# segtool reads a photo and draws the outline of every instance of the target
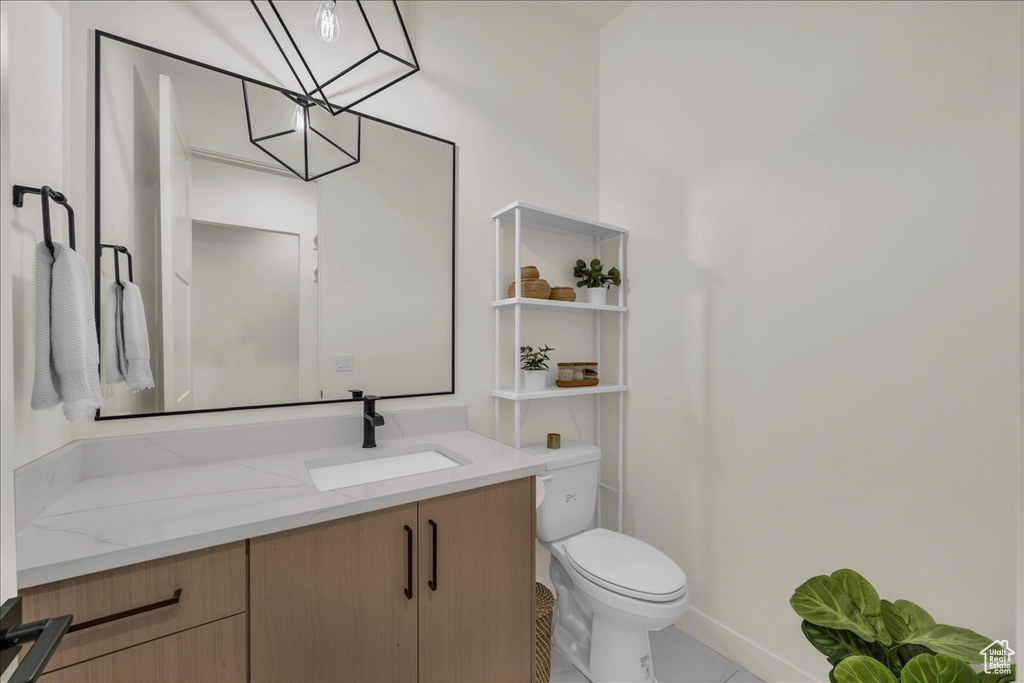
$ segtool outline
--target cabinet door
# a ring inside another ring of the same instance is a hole
[[[43,683],[166,683],[198,682],[207,683],[240,683],[246,680],[246,627],[244,614],[239,614],[60,669],[43,675],[40,679]]]
[[[534,589],[534,486],[532,477],[425,501],[419,502],[419,680],[423,682],[471,683],[522,681],[532,681]]]
[[[271,681],[332,682],[415,681],[417,677],[417,586],[415,582],[416,562],[416,503],[250,540],[250,674],[252,682]],[[407,597],[410,560],[413,579],[411,597]],[[406,525],[413,535],[411,555]]]

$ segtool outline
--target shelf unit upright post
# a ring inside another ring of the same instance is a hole
[[[501,411],[502,401],[513,402],[514,422],[513,446],[522,448],[522,405],[523,401],[593,394],[595,398],[595,444],[604,454],[602,442],[602,394],[616,393],[618,413],[616,480],[615,486],[601,480],[599,493],[606,491],[617,497],[617,529],[621,532],[623,521],[623,474],[625,371],[626,260],[625,243],[628,232],[623,228],[571,216],[520,202],[515,202],[493,214],[495,241],[494,345],[494,439],[500,439]],[[522,313],[524,309],[558,312],[590,312],[594,314],[595,353],[598,364],[602,362],[602,315],[606,313],[617,315],[618,338],[617,359],[617,383],[568,389],[556,388],[527,392],[523,390],[519,368],[519,350],[522,345]],[[601,244],[610,239],[617,239],[618,265],[624,284],[618,288],[617,304],[598,305],[589,303],[531,299],[522,297],[522,240],[524,223],[536,228],[592,240],[595,258],[600,258]],[[501,388],[501,362],[503,351],[501,328],[501,310],[511,308],[514,314],[513,381],[511,389]],[[514,221],[514,297],[506,298],[502,284],[502,222]],[[601,498],[599,494],[598,511],[600,520]]]

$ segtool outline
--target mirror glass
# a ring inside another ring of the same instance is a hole
[[[350,399],[350,388],[388,398],[454,392],[454,227],[455,145],[449,141],[357,113],[334,116],[317,107],[301,107],[292,94],[224,72],[100,33],[97,39],[96,148],[98,156],[96,187],[98,210],[96,287],[105,401],[99,419]],[[153,388],[145,388],[144,345],[147,340]],[[115,266],[115,246],[125,247]]]

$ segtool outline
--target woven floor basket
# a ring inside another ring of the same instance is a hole
[[[574,302],[576,299],[576,293],[574,289],[570,287],[553,287],[549,296],[550,300],[556,300],[570,302]]]
[[[522,279],[522,296],[526,298],[548,299],[551,292],[551,286],[545,279]],[[508,295],[510,299],[515,296],[515,284],[513,281],[508,288]]]
[[[548,683],[550,677],[552,625],[554,597],[550,590],[538,581],[535,585],[535,652],[534,683]]]

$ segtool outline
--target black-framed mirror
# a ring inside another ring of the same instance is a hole
[[[349,401],[351,388],[389,398],[452,394],[455,389],[455,268],[456,144],[438,137],[356,112],[334,117],[315,106],[298,122],[296,93],[98,30],[95,35],[95,291],[105,402],[97,420]],[[148,343],[148,377],[145,372],[143,335]]]

